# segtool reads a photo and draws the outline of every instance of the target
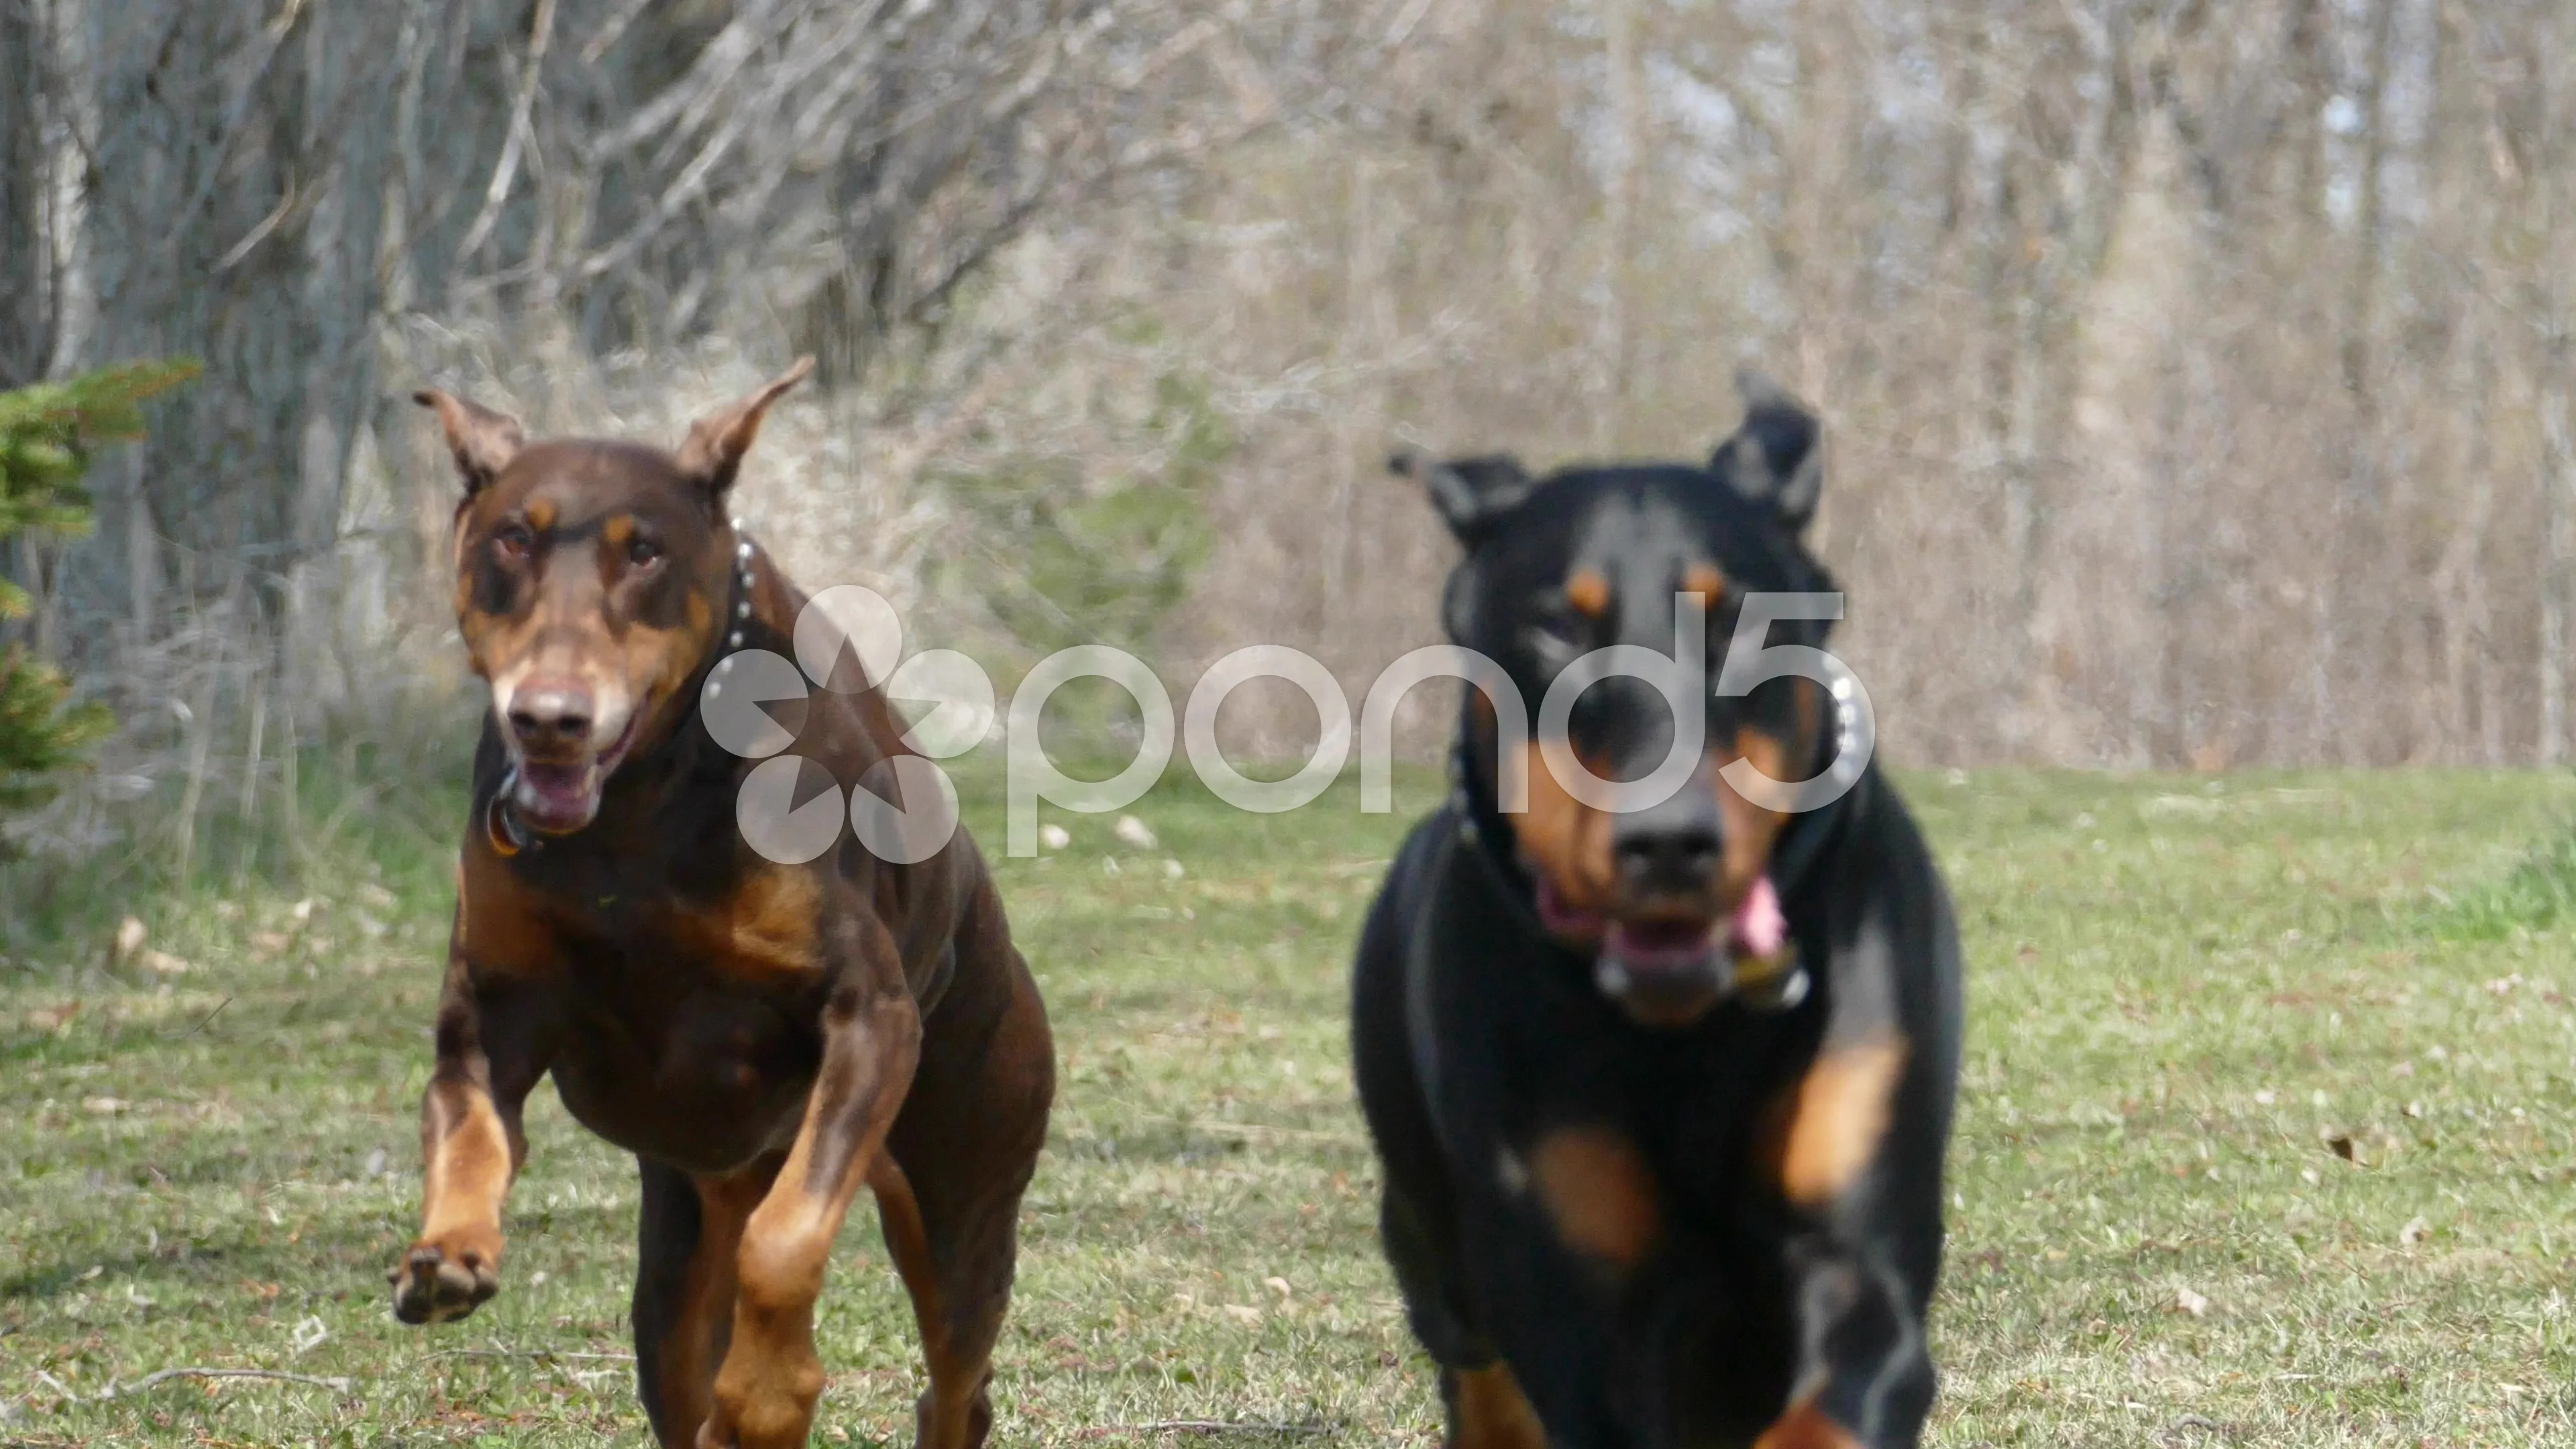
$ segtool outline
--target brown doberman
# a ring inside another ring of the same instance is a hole
[[[696,425],[676,453],[624,441],[526,440],[513,419],[439,391],[416,395],[438,414],[464,484],[453,532],[458,628],[493,700],[479,745],[424,1121],[424,1227],[392,1276],[396,1316],[415,1324],[463,1317],[496,1292],[503,1200],[525,1157],[521,1104],[547,1074],[574,1118],[637,1156],[641,1175],[640,1266],[632,1303],[640,1395],[661,1444],[754,1449],[805,1444],[824,1383],[812,1322],[836,1234],[863,1183],[876,1195],[886,1245],[915,1308],[930,1379],[917,1411],[925,1449],[974,1449],[988,1434],[990,1357],[1013,1283],[1018,1205],[1042,1146],[1053,1087],[1053,1048],[1043,1007],[980,855],[964,832],[917,865],[878,859],[849,832],[810,864],[782,866],[749,847],[735,821],[742,780],[753,765],[712,740],[699,712],[703,687],[724,656],[744,647],[788,653],[804,596],[730,520],[726,499],[768,407],[807,372],[811,360]],[[886,699],[870,687],[774,708],[796,735],[808,795],[824,772],[849,785],[906,748]]]

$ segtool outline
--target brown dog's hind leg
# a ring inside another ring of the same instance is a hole
[[[727,1178],[698,1180],[676,1168],[639,1158],[642,1203],[639,1221],[639,1265],[632,1306],[639,1392],[658,1442],[666,1449],[690,1449],[710,1411],[714,1377],[730,1340],[736,1261],[744,1223],[777,1172],[775,1158]]]
[[[914,1307],[930,1383],[916,1405],[916,1442],[920,1449],[976,1449],[990,1430],[989,1353],[1002,1314],[991,1312],[988,1322],[957,1323],[949,1307],[949,1295],[915,1195],[901,1167],[888,1154],[881,1157],[870,1182],[878,1202],[883,1233],[889,1252]]]
[[[991,1353],[1007,1309],[1014,1272],[1018,1208],[1043,1143],[1053,1087],[1052,1043],[1035,988],[1016,952],[1004,945],[1007,956],[971,990],[962,981],[927,1024],[922,1065],[892,1133],[885,1168],[872,1178],[888,1248],[916,1310],[930,1382],[917,1410],[918,1449],[979,1449],[990,1430]]]

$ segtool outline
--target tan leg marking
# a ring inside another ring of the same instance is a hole
[[[1826,1415],[1808,1398],[1800,1401],[1783,1414],[1756,1442],[1755,1449],[1860,1449],[1859,1440]]]
[[[1634,1269],[1651,1252],[1660,1236],[1661,1214],[1653,1175],[1632,1140],[1603,1126],[1559,1128],[1541,1137],[1529,1155],[1530,1184],[1564,1242],[1574,1250],[1623,1270]]]
[[[1507,1365],[1498,1361],[1481,1369],[1454,1371],[1450,1434],[1447,1449],[1547,1449],[1548,1441],[1541,1421]]]
[[[814,1350],[812,1318],[835,1237],[860,1186],[867,1180],[917,1065],[921,1028],[907,997],[868,1009],[865,1021],[846,1015],[829,1027],[824,1059],[801,1128],[770,1190],[748,1217],[738,1257],[732,1338],[715,1380],[715,1407],[701,1441],[709,1449],[802,1449],[827,1376]]]
[[[393,1274],[396,1314],[407,1322],[442,1322],[468,1315],[497,1290],[497,1270],[505,1247],[500,1214],[524,1145],[509,1133],[487,1091],[466,1081],[436,1080],[423,1100],[424,1158],[423,1227]]]
[[[1791,1094],[1778,1149],[1778,1179],[1788,1200],[1803,1207],[1821,1207],[1846,1192],[1873,1160],[1888,1125],[1892,1091],[1906,1059],[1906,1042],[1893,1034],[1848,1044],[1827,1046]]]

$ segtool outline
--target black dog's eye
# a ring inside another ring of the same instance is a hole
[[[492,544],[496,553],[506,559],[518,559],[526,557],[533,547],[533,534],[524,524],[512,523],[503,526],[493,534]]]
[[[1544,662],[1557,668],[1571,662],[1588,650],[1593,634],[1593,622],[1561,599],[1541,603],[1536,610],[1528,630],[1529,644]]]
[[[639,537],[629,541],[627,552],[630,563],[639,568],[651,565],[663,557],[663,549],[651,539]]]

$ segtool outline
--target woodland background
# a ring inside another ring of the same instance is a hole
[[[1145,650],[1180,694],[1214,656],[1257,639],[1316,653],[1360,696],[1379,663],[1431,638],[1446,538],[1382,462],[1390,445],[1519,450],[1532,461],[1699,452],[1734,423],[1733,368],[1759,361],[1828,415],[1831,477],[1815,541],[1854,599],[1840,648],[1868,682],[1896,759],[2110,766],[2561,762],[2567,755],[2576,221],[2576,7],[2535,0],[663,0],[0,0],[0,388],[135,357],[196,356],[206,371],[94,473],[100,524],[89,538],[22,541],[5,563],[40,605],[19,628],[122,722],[94,771],[17,834],[40,853],[149,842],[184,877],[206,831],[319,810],[310,775],[412,757],[472,719],[442,585],[451,479],[407,391],[434,382],[516,409],[536,428],[679,437],[689,415],[813,350],[822,385],[781,408],[745,483],[744,510],[808,585],[863,581],[899,600],[922,640],[969,648],[1004,678],[1058,645],[1093,639]],[[1286,686],[1240,691],[1228,723],[1253,751],[1302,752],[1313,714]]]

